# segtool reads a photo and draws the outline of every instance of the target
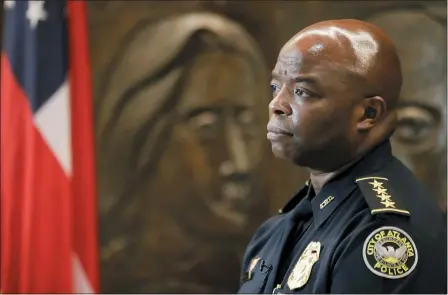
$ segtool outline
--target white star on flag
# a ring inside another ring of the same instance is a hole
[[[32,29],[36,28],[39,21],[41,21],[46,20],[47,16],[47,13],[44,8],[44,2],[46,1],[28,1],[28,8],[26,12],[26,16],[30,22],[30,25]]]

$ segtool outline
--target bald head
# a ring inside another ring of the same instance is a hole
[[[371,24],[357,20],[331,20],[314,24],[304,29],[291,38],[280,51],[272,76],[273,99],[270,104],[271,117],[268,126],[274,153],[279,157],[288,158],[300,165],[323,171],[331,171],[342,163],[350,161],[378,144],[392,134],[396,123],[396,105],[399,97],[402,81],[400,62],[395,47],[390,39],[378,28]],[[287,137],[283,134],[289,134],[291,140],[283,142]],[[275,137],[271,135],[279,132],[284,135]]]
[[[402,83],[402,77],[399,59],[394,44],[384,32],[372,24],[358,20],[349,19],[333,20],[320,22],[305,28],[290,39],[281,50],[286,52],[292,48],[299,49],[301,59],[313,62],[319,59],[319,63],[326,64],[336,71],[349,77],[365,96],[380,96],[384,98],[389,108],[394,108],[398,99]]]

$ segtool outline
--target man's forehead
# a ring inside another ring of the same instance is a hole
[[[283,76],[294,74],[298,74],[299,69],[303,59],[303,54],[299,51],[296,49],[292,49],[284,51],[282,50],[279,55],[275,66],[273,72],[277,74],[278,75],[285,75]]]
[[[273,75],[284,76],[297,76],[301,74],[310,74],[316,72],[328,70],[329,71],[335,68],[335,66],[341,66],[336,58],[335,60],[330,56],[315,54],[308,51],[303,52],[303,51],[296,47],[290,46],[292,47],[282,49],[278,57],[277,62],[273,70]]]
[[[282,49],[278,57],[278,62],[279,62],[285,65],[291,65],[300,63],[303,59],[304,55],[302,52],[295,48],[288,48],[286,49]]]

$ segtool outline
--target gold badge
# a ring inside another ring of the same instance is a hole
[[[395,279],[402,278],[410,274],[416,267],[418,259],[417,249],[413,240],[406,232],[396,227],[386,226],[373,231],[367,238],[364,244],[363,251],[363,258],[366,265],[373,273],[379,276],[391,279]]]
[[[321,242],[311,242],[304,251],[300,257],[298,261],[294,267],[288,279],[287,284],[290,290],[292,290],[303,287],[307,282],[310,276],[313,265],[319,260],[320,251],[321,247]]]

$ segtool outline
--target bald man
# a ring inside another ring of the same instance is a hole
[[[392,41],[376,26],[357,20],[332,20],[318,23],[306,28],[290,39],[281,50],[272,75],[273,99],[269,106],[270,118],[267,129],[274,155],[308,169],[310,174],[309,180],[284,207],[257,230],[245,253],[239,293],[446,293],[447,279],[447,230],[444,215],[427,191],[404,165],[392,155],[389,139],[395,129],[397,120],[396,107],[402,82],[399,59]]]

